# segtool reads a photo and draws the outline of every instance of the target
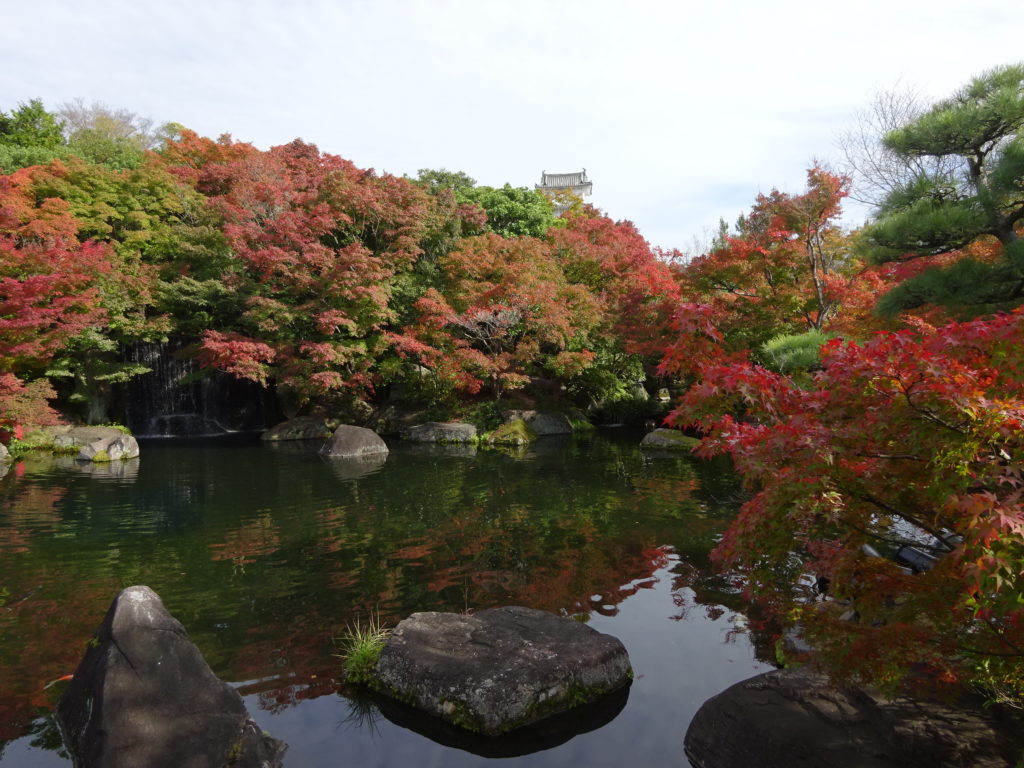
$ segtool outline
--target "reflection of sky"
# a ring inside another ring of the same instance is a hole
[[[592,615],[589,626],[620,638],[628,650],[635,675],[625,710],[611,723],[596,731],[585,733],[552,750],[500,761],[502,766],[584,766],[679,765],[683,759],[682,738],[691,719],[701,704],[730,685],[771,668],[755,659],[746,635],[727,640],[735,614],[728,611],[713,621],[698,607],[688,611],[685,621],[671,620],[679,610],[673,598],[671,565],[658,571],[650,588],[641,589],[620,604],[616,617]],[[343,765],[389,768],[408,764],[427,768],[459,768],[488,764],[487,759],[440,745],[377,716],[371,723],[356,724],[346,700],[336,694],[297,703],[273,715],[259,708],[258,696],[248,696],[246,704],[261,727],[289,744],[287,764],[312,768],[332,768]]]

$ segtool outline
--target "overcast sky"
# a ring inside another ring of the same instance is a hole
[[[903,85],[939,99],[987,68],[1024,59],[1024,2],[1017,0],[920,0],[663,2],[586,0],[203,0],[0,0],[0,111],[37,97],[52,109],[76,97],[129,109],[159,122],[176,121],[212,138],[226,132],[264,148],[300,137],[363,166],[402,175],[426,167],[465,171],[482,184],[532,186],[547,172],[570,172],[585,167],[594,185],[593,202],[615,219],[631,219],[654,245],[688,249],[723,216],[730,221],[772,187],[799,193],[811,160],[838,159],[836,137],[877,91]]]

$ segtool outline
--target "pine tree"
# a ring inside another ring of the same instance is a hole
[[[880,312],[891,313],[931,303],[960,308],[970,314],[978,314],[1024,302],[1024,243],[1017,231],[1024,211],[1024,63],[999,67],[980,75],[951,97],[941,101],[913,121],[889,133],[883,140],[887,148],[903,158],[944,157],[954,161],[944,172],[921,173],[890,193],[881,205],[874,222],[862,234],[871,256],[881,262],[949,254],[988,238],[994,246],[995,258],[983,261],[967,256],[947,266],[929,268],[884,296],[879,303]]]

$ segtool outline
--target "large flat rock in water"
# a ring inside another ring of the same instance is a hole
[[[942,767],[1003,768],[1017,764],[1024,749],[1024,723],[1020,717],[984,709],[980,700],[972,704],[884,698],[876,692],[857,688],[833,689],[826,678],[805,668],[767,672],[736,684],[704,703],[693,719],[685,736],[686,753],[695,768],[938,768]]]
[[[164,607],[157,594],[144,585],[125,588],[114,601],[94,636],[57,709],[67,747],[79,768],[219,768],[228,764],[237,768],[278,768],[286,745],[264,734],[249,716],[239,693],[216,677],[179,622]]]
[[[414,614],[400,623],[386,643],[376,669],[383,692],[456,725],[487,735],[500,734],[596,699],[629,683],[632,673],[628,656],[620,640],[575,621],[537,610],[513,606],[485,610],[472,615],[428,612]]]

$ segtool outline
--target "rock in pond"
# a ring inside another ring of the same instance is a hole
[[[533,433],[538,437],[554,435],[572,434],[573,428],[568,418],[564,414],[553,412],[544,412],[533,410],[514,410],[505,412],[503,416],[507,422],[517,419],[523,420]]]
[[[350,425],[341,425],[335,431],[331,438],[321,449],[320,453],[328,457],[349,458],[372,456],[379,454],[386,454],[390,451],[383,439],[373,431],[366,428]]]
[[[67,450],[74,447],[82,447],[100,439],[112,439],[125,434],[120,430],[113,427],[91,426],[80,426],[76,427],[50,428],[40,428],[33,434],[38,434],[42,440],[48,436],[49,443],[56,450]]]
[[[9,452],[7,448],[4,444],[0,443],[0,464],[2,464],[10,461],[10,456]]]
[[[477,437],[476,427],[472,424],[456,422],[428,422],[405,429],[402,433],[402,438],[414,442],[453,443],[473,443]]]
[[[699,439],[686,435],[679,430],[666,428],[657,428],[645,435],[641,442],[641,448],[646,449],[671,450],[689,451],[700,443]]]
[[[261,436],[262,441],[279,441],[325,439],[331,436],[331,431],[327,426],[323,418],[315,417],[297,417],[278,424],[265,431]]]
[[[596,699],[629,683],[632,673],[626,650],[618,639],[599,632],[579,622],[534,609],[512,606],[485,610],[472,615],[430,612],[416,613],[399,623],[384,646],[376,670],[382,692],[465,729],[493,737]]]
[[[179,768],[186,765],[195,768],[278,768],[286,745],[264,734],[249,716],[239,694],[215,676],[196,646],[190,640],[182,625],[165,609],[158,595],[146,586],[132,586],[120,592],[96,632],[57,709],[65,742],[78,768]]]
[[[978,700],[975,707],[902,698],[890,700],[873,691],[858,688],[832,689],[825,677],[803,667],[765,673],[736,684],[704,703],[692,720],[685,737],[686,754],[696,768],[885,768],[933,768],[941,766],[969,766],[973,768],[993,768],[1014,765],[1024,751],[1024,724],[1019,716],[1001,718],[983,708]]]
[[[99,463],[133,459],[138,458],[140,454],[139,445],[134,437],[115,430],[116,434],[97,438],[81,447],[76,457],[77,461]]]

